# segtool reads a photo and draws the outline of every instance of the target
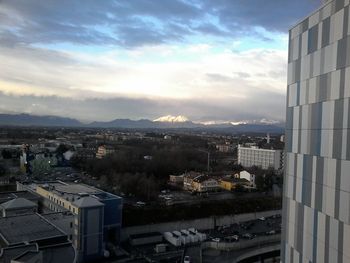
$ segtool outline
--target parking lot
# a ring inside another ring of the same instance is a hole
[[[269,217],[265,218],[263,217],[259,219],[234,224],[230,225],[220,226],[213,230],[210,230],[206,232],[208,235],[208,239],[215,242],[238,242],[243,239],[248,240],[253,239],[258,236],[266,236],[278,234],[281,232],[281,215],[276,215]]]

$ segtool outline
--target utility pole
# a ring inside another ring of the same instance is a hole
[[[210,153],[208,150],[207,155],[208,153],[207,164],[207,170],[209,176],[210,168]]]
[[[197,150],[205,153],[207,153],[207,172],[209,176],[210,168],[210,152],[206,150],[203,150],[199,149]]]

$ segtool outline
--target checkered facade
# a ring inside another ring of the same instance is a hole
[[[283,224],[281,262],[309,262],[318,263],[329,262],[350,263],[350,126],[350,23],[349,0],[324,0],[324,5],[317,11],[290,30],[289,35],[288,79],[287,106],[285,173],[283,207]]]

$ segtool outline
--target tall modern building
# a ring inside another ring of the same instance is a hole
[[[286,164],[283,209],[283,228],[281,262],[311,262],[315,263],[332,262],[346,263],[350,261],[350,129],[350,31],[349,0],[328,0],[323,3],[322,7],[290,30],[289,35],[289,53],[286,140]]]

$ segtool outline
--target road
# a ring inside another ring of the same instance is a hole
[[[253,255],[256,250],[265,248],[267,249],[271,248],[271,251],[276,249],[276,248],[280,249],[279,245],[281,244],[278,241],[277,243],[273,243],[268,245],[255,248],[250,248],[237,251],[220,251],[211,249],[203,251],[203,263],[235,263],[237,258],[245,254],[253,253]],[[277,259],[279,257],[277,256],[273,258]]]
[[[185,248],[184,256],[190,256],[191,260],[191,263],[200,263],[202,262],[201,255],[201,249],[200,245],[195,245],[197,246],[190,246]]]

